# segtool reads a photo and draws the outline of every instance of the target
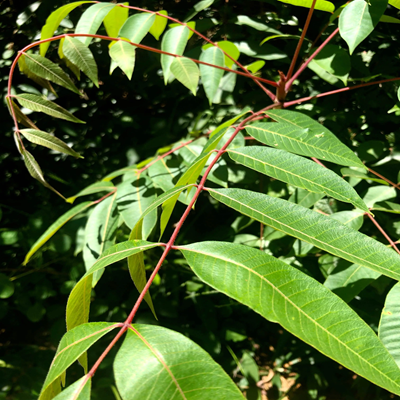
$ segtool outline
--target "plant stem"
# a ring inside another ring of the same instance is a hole
[[[393,182],[386,178],[382,175],[375,171],[369,168],[368,167],[369,172],[370,172],[384,180],[394,187],[400,190],[400,185]]]
[[[368,213],[366,214],[375,225],[378,229],[388,241],[390,244],[398,254],[400,254],[400,250],[398,249],[396,245],[384,230],[379,224],[373,216]]]

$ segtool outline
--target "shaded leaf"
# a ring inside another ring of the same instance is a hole
[[[200,73],[199,69],[194,61],[190,60],[191,59],[177,57],[173,62],[170,67],[171,71],[177,79],[180,82],[190,90],[196,96],[196,90],[198,85]]]
[[[159,38],[164,31],[168,22],[167,19],[157,14],[155,20],[149,31],[150,34],[153,35],[156,40],[159,40]],[[157,12],[163,15],[168,16],[168,12],[165,10],[161,10]]]
[[[341,168],[341,172],[344,177],[348,177],[357,178],[361,179],[374,181],[387,186],[388,184],[387,182],[372,175],[367,175],[365,169],[359,169]]]
[[[14,110],[17,121],[28,128],[30,128],[38,130],[39,128],[22,112],[16,103],[9,98],[7,96],[6,101],[7,99],[7,105],[11,116],[13,116],[10,106],[11,103],[13,105],[12,106]]]

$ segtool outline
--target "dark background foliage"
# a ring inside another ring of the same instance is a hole
[[[238,77],[234,93],[224,92],[221,102],[210,107],[202,89],[195,98],[177,82],[164,86],[157,54],[139,50],[132,82],[118,70],[110,76],[107,43],[96,43],[91,46],[99,67],[100,89],[96,89],[84,78],[78,83],[88,96],[85,100],[60,87],[58,103],[86,121],[86,125],[75,125],[35,113],[30,116],[43,131],[54,132],[86,158],[78,160],[64,157],[38,146],[31,148],[49,182],[68,197],[115,170],[151,157],[161,148],[186,137],[204,132],[247,105],[256,110],[269,105],[269,99],[254,83],[243,77]],[[22,267],[23,258],[35,240],[58,217],[71,207],[30,177],[15,147],[12,137],[12,121],[5,105],[0,110],[2,120],[0,227],[0,399],[33,399],[37,397],[59,340],[65,331],[65,306],[69,292],[85,270],[79,248],[86,216],[73,220],[55,236],[27,266]],[[289,399],[386,399],[390,395],[344,369],[273,324],[198,281],[179,255],[171,253],[151,291],[159,320],[154,319],[144,304],[135,322],[155,323],[182,332],[198,343],[216,359],[247,393],[247,398],[279,399],[289,390]],[[375,169],[393,181],[398,182],[398,112],[389,112],[396,103],[396,84],[385,84],[311,101],[297,107],[327,126],[347,145],[357,150],[361,159],[371,165],[380,160]],[[219,1],[196,17],[197,29],[213,39],[243,42],[267,62],[261,76],[277,80],[278,70],[286,71],[296,44],[294,40],[278,40],[260,48],[257,43],[272,33],[237,24],[239,14],[265,24],[284,33],[298,34],[308,13],[306,9],[293,7],[274,1]],[[0,78],[4,103],[9,69],[16,52],[40,37],[40,30],[51,11],[69,1],[18,1],[0,2]],[[382,25],[360,46],[352,57],[351,84],[359,83],[361,78],[382,79],[399,75],[399,25]],[[120,321],[124,319],[137,298],[137,292],[127,277],[127,266],[121,263],[108,270],[93,292],[92,320]],[[211,239],[239,241],[237,215],[202,195],[180,234],[179,243]],[[393,283],[381,277],[350,303],[372,327],[376,329],[385,294]],[[318,263],[317,250],[304,258],[293,250],[293,239],[284,237],[268,243],[270,251],[323,282],[323,269]],[[336,89],[307,69],[289,95],[288,100]],[[94,380],[93,399],[118,398],[113,387],[111,353],[102,364]],[[174,17],[183,20],[196,2],[192,0],[139,1],[133,5],[156,10],[165,9]],[[236,184],[241,187],[252,187],[276,196],[289,198],[286,185],[248,173]],[[398,238],[400,227],[396,218],[377,212],[377,218],[393,238]],[[315,12],[308,36],[313,40],[329,18],[329,13]],[[16,90],[33,92],[39,88],[17,72],[13,83]],[[79,7],[59,31],[71,31],[85,8]],[[202,41],[194,36],[189,43],[186,54],[198,58]],[[383,241],[378,230],[366,220],[361,231]],[[108,340],[106,336],[88,355],[92,363]],[[239,233],[258,236],[260,226],[253,222]],[[320,204],[326,210],[343,210],[345,206],[331,201]],[[81,368],[75,365],[67,376],[70,383],[80,376]],[[157,260],[155,252],[145,260],[151,270]],[[155,47],[160,45],[150,35],[142,43]],[[48,55],[54,62],[58,59],[56,47],[52,45]],[[356,189],[362,194],[368,189],[368,184],[362,181]],[[248,64],[255,59],[242,53],[240,62]],[[176,221],[184,207],[179,204],[171,221]],[[129,232],[120,229],[118,239],[125,241]],[[268,385],[254,385],[263,378]],[[389,9],[390,15],[396,16],[396,9]],[[346,46],[339,37],[335,43]]]

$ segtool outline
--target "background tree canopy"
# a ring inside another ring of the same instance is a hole
[[[85,272],[82,250],[88,212],[72,220],[49,241],[26,267],[22,263],[31,246],[50,224],[69,209],[70,205],[31,178],[15,148],[12,123],[5,102],[8,74],[14,56],[26,45],[40,38],[40,31],[50,13],[70,1],[17,1],[1,2],[0,35],[2,50],[0,74],[4,104],[0,111],[3,130],[1,159],[0,242],[0,399],[34,399],[38,396],[58,343],[65,332],[65,307],[70,291]],[[247,106],[256,111],[270,104],[268,97],[251,79],[227,74],[211,105],[202,87],[195,96],[178,81],[165,85],[158,54],[138,49],[132,81],[118,68],[111,76],[107,42],[96,41],[91,47],[99,69],[99,89],[83,75],[76,85],[85,92],[81,98],[64,88],[58,88],[59,103],[87,124],[74,124],[35,113],[30,116],[45,132],[53,132],[85,157],[77,160],[36,145],[34,152],[49,182],[67,198],[118,169],[133,165],[170,149],[171,144],[203,135]],[[249,399],[332,399],[386,399],[394,396],[340,366],[280,327],[211,288],[196,277],[181,254],[177,252],[170,255],[151,289],[158,322],[144,303],[134,322],[160,325],[182,333],[204,348],[233,378]],[[265,63],[257,73],[264,78],[277,81],[280,71],[287,71],[309,9],[276,1],[216,0],[195,16],[196,29],[213,40],[234,42],[240,51],[240,62],[246,66],[256,61]],[[366,164],[393,182],[399,182],[398,153],[400,104],[397,95],[398,84],[393,82],[311,100],[293,107],[325,125]],[[322,283],[342,261],[315,248],[304,248],[304,243],[266,227],[260,236],[260,225],[205,197],[200,197],[179,235],[179,244],[210,240],[224,240],[259,248],[266,247],[285,261]],[[338,35],[329,45],[344,48],[328,72],[326,65],[330,49],[314,61],[292,88],[287,101],[369,81],[397,77],[399,73],[399,20],[381,24],[349,57],[347,44]],[[127,276],[127,265],[122,263],[108,271],[92,292],[91,321],[123,321],[139,295]],[[382,276],[370,282],[349,304],[376,331],[386,295],[393,285],[392,279]],[[345,176],[369,202],[367,206],[395,207],[398,194],[373,175],[365,176],[329,163],[330,169]],[[257,187],[263,193],[286,199],[296,194],[287,184],[237,166],[230,169],[230,179],[245,189]],[[92,394],[93,399],[119,398],[112,377],[112,364],[115,348],[96,373]],[[195,12],[196,0],[138,1],[133,5],[156,11],[166,9],[171,16],[183,21]],[[316,11],[300,54],[302,58],[312,51],[311,44],[332,16],[330,12]],[[376,207],[375,216],[394,241],[400,237],[400,220],[397,215],[383,212]],[[352,208],[327,197],[315,202],[314,208],[328,214]],[[18,72],[13,79],[13,87],[28,93],[41,94],[41,88]],[[61,22],[57,33],[72,32],[84,9],[79,7]],[[184,55],[199,59],[203,41],[194,35],[189,41]],[[365,219],[360,231],[386,244],[384,237],[370,219]],[[109,341],[102,339],[88,354],[95,361]],[[81,366],[75,365],[68,374],[69,385],[81,376]],[[158,258],[150,252],[145,259],[146,269],[153,270]],[[184,204],[178,204],[170,220],[176,222],[184,209]],[[129,230],[121,228],[117,232],[117,241],[128,240]],[[169,160],[168,168],[179,167],[183,154]],[[398,8],[388,6],[388,17],[400,18]],[[148,34],[142,43],[154,47],[160,44]],[[51,45],[47,56],[58,62],[57,48]],[[318,44],[332,32],[335,26],[328,26]],[[336,9],[344,2],[334,1]],[[226,179],[216,173],[213,179]],[[222,162],[230,163],[226,154]],[[169,225],[166,234],[173,232]]]

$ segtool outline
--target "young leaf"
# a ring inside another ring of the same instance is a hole
[[[233,43],[229,41],[219,41],[221,42],[216,42],[219,48],[224,52],[230,56],[235,60],[239,60],[238,59],[240,55],[240,52],[236,45]],[[234,61],[225,55],[224,56],[225,67],[230,68],[234,65]],[[214,47],[216,47],[211,44],[206,44],[208,45],[202,46],[203,50]]]
[[[315,6],[315,10],[325,11],[328,12],[333,13],[335,9],[335,8],[334,4],[328,1],[324,0],[317,0]],[[291,4],[297,6],[305,7],[310,9],[313,1],[311,0],[278,0],[284,3]]]
[[[400,9],[400,0],[389,0],[389,2],[388,3],[394,7]]]
[[[342,224],[334,219],[281,199],[262,194],[240,189],[208,189],[211,196],[239,212],[287,234],[311,244],[332,254],[352,262],[366,267],[397,280],[400,280],[400,258],[398,254],[381,243]]]
[[[109,37],[117,37],[121,27],[125,22],[128,18],[129,14],[129,9],[125,7],[114,7],[107,15],[103,20],[104,26]],[[125,5],[129,5],[128,1],[123,3],[119,3]],[[110,48],[112,45],[110,42]]]
[[[298,187],[317,193],[326,193],[327,195],[342,201],[350,203],[364,211],[369,212],[368,208],[355,191],[347,182],[332,171],[319,165],[314,162],[304,158],[287,152],[282,150],[258,146],[251,146],[232,150],[228,150],[229,156],[235,161],[264,174]]]
[[[179,247],[189,264],[199,278],[212,287],[248,306],[270,321],[277,322],[290,332],[315,348],[361,376],[395,393],[400,394],[400,372],[392,358],[370,327],[346,304],[317,281],[293,267],[261,251],[237,244],[218,242],[204,242]]]
[[[91,6],[83,13],[76,26],[75,33],[88,34],[96,34],[100,26],[104,19],[107,15],[117,4],[105,3],[98,3]],[[80,37],[78,38],[85,46],[89,46],[92,40],[92,37]]]
[[[117,209],[117,205],[116,201],[117,193],[108,197],[98,204],[94,208],[88,219],[85,230],[85,237],[83,255],[86,270],[89,270],[103,252],[114,244],[115,236],[115,232],[117,228],[119,216]],[[96,285],[101,276],[103,271],[94,272],[92,283],[93,287]]]
[[[164,31],[168,21],[167,18],[165,18],[157,14],[154,22],[149,31],[150,34],[153,35],[156,40],[159,40],[159,38]],[[166,10],[162,10],[158,13],[163,15],[168,16],[168,12]]]
[[[214,97],[218,89],[219,84],[221,79],[223,75],[223,70],[212,67],[206,65],[200,64],[200,72],[203,86],[210,104],[211,105]],[[224,55],[220,48],[214,47],[210,47],[202,52],[200,56],[200,61],[206,62],[210,64],[219,66],[224,67]]]
[[[386,9],[388,2],[387,0],[375,0],[370,3],[363,0],[354,0],[344,8],[339,17],[339,31],[341,36],[349,46],[350,54],[352,54],[355,49],[374,29]]]
[[[127,39],[132,42],[139,44],[149,31],[154,22],[156,18],[155,14],[149,13],[140,13],[132,16],[127,19],[124,24],[119,31],[118,36]]]
[[[188,39],[189,33],[189,29],[184,26],[179,26],[168,30],[163,37],[161,45],[161,50],[174,54],[178,55],[182,55],[186,46]],[[164,76],[164,83],[167,85],[170,74],[170,67],[173,61],[174,61],[174,57],[163,54],[161,56],[161,64]]]
[[[89,207],[94,204],[93,202],[84,202],[77,205],[64,214],[55,221],[39,238],[34,244],[26,255],[24,260],[23,265],[26,265],[29,261],[33,254],[49,240],[63,225],[77,215],[82,212]]]
[[[42,388],[39,400],[44,399],[47,389],[52,382],[63,374],[69,366],[81,356],[88,349],[102,337],[112,330],[118,327],[116,323],[99,322],[83,324],[82,325],[66,333],[61,340],[47,376]]]
[[[54,117],[78,123],[85,123],[63,108],[52,102],[40,96],[32,94],[22,94],[14,96],[22,106],[34,111],[44,112],[44,113]]]
[[[62,51],[66,58],[75,65],[87,75],[93,82],[99,88],[98,79],[98,72],[96,63],[92,54],[90,50],[79,40],[77,38],[66,36],[63,45]]]
[[[31,142],[51,149],[62,153],[70,155],[77,158],[84,158],[80,154],[76,152],[72,149],[65,143],[59,139],[45,132],[39,130],[33,129],[24,129],[19,131],[25,138]]]
[[[400,368],[400,345],[398,333],[400,326],[400,284],[398,283],[392,287],[392,288],[387,295],[384,307],[382,310],[378,331],[378,335],[382,342],[394,359]]]
[[[114,371],[117,387],[124,400],[143,400],[151,393],[151,398],[159,400],[175,399],[218,400],[243,400],[243,395],[235,384],[218,364],[199,346],[183,335],[165,328],[152,325],[133,324],[128,330],[125,340],[118,352],[114,362]],[[127,379],[133,374],[135,375],[135,379]]]
[[[252,136],[262,143],[272,146],[297,154],[312,157],[342,165],[366,168],[359,158],[346,146],[337,139],[336,136],[325,127],[302,113],[285,110],[269,110],[268,115],[279,123],[271,123],[259,122],[246,127],[246,131]]]
[[[114,69],[118,66],[125,73],[129,80],[131,80],[135,64],[135,55],[136,51],[134,46],[133,46],[127,42],[123,41],[118,41],[109,49],[109,53],[111,58],[115,65],[110,69],[110,75]]]
[[[77,7],[82,4],[89,3],[93,3],[93,1],[80,1],[76,2],[70,3],[59,8],[55,11],[47,18],[46,23],[43,27],[41,31],[41,35],[40,40],[51,38],[63,19],[73,10]],[[51,42],[40,43],[40,55],[44,57]]]
[[[74,84],[68,76],[58,65],[43,57],[37,54],[31,54],[25,53],[25,61],[28,69],[29,69],[36,75],[42,78],[49,80],[74,92],[78,94],[81,94],[77,87]]]
[[[199,69],[196,64],[196,63],[189,59],[177,57],[171,65],[170,69],[174,76],[195,95],[196,95],[196,90],[198,85],[200,73]]]
[[[84,189],[79,192],[75,195],[71,197],[67,198],[67,202],[71,203],[71,204],[79,197],[97,193],[104,191],[110,192],[116,189],[113,184],[109,181],[105,182],[106,181],[101,181],[90,185]]]
[[[85,375],[80,379],[73,384],[68,387],[55,397],[53,400],[90,400],[91,388],[91,378]]]

